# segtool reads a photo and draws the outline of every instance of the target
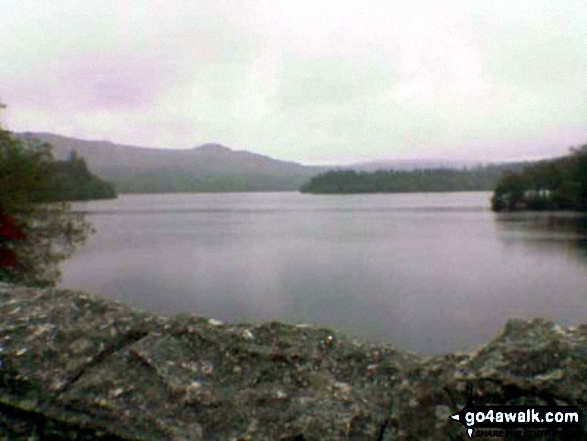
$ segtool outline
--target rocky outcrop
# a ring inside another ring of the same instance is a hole
[[[192,314],[166,318],[138,311],[119,303],[78,292],[19,288],[0,290],[0,436],[8,439],[203,440],[459,440],[467,438],[462,426],[447,417],[459,411],[467,402],[467,386],[473,386],[473,399],[493,404],[571,404],[587,408],[587,326],[567,328],[543,320],[510,321],[500,335],[474,353],[423,358],[388,345],[359,342],[331,330],[311,326],[270,323],[251,325],[225,324]],[[584,432],[576,432],[553,439],[587,439]]]

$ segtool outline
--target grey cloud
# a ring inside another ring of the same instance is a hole
[[[4,0],[0,5],[0,95],[9,106],[10,122],[15,130],[46,130],[84,137],[155,146],[188,147],[200,142],[213,141],[301,162],[340,161],[381,157],[462,157],[492,159],[563,153],[568,145],[586,142],[587,121],[587,7],[583,1],[497,0],[491,2],[451,0],[432,4],[427,1],[395,2],[373,1],[364,5],[352,2],[303,0],[291,3],[266,0],[209,0],[166,2],[162,0],[82,2],[71,0],[40,2],[32,0]]]
[[[119,110],[129,108],[151,105],[157,97],[165,92],[166,87],[174,78],[173,72],[163,63],[135,56],[113,57],[106,55],[96,55],[89,57],[79,57],[69,60],[61,78],[62,84],[58,86],[61,90],[68,90],[71,99],[77,100],[77,108],[90,110],[94,108],[103,109],[115,108]]]

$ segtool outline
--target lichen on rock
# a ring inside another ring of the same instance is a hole
[[[471,354],[452,354],[425,359],[387,344],[363,343],[332,330],[309,325],[289,325],[277,322],[258,324],[226,324],[193,314],[168,318],[142,312],[116,302],[83,293],[54,289],[0,288],[0,434],[9,439],[222,440],[462,440],[464,435],[462,427],[447,418],[465,405],[468,386],[472,385],[475,398],[491,404],[586,404],[587,327],[566,328],[543,320],[511,321],[495,339]]]

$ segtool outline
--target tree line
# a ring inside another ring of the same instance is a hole
[[[52,187],[47,195],[47,200],[56,201],[79,201],[97,199],[111,199],[117,197],[117,192],[112,184],[95,175],[90,171],[84,158],[77,155],[76,151],[72,150],[68,159],[63,161],[55,161],[50,164],[54,178]]]
[[[528,210],[560,210],[587,211],[587,144],[577,148],[572,149],[569,155],[557,159],[540,161],[517,172],[510,171],[502,175],[495,188],[492,200],[492,210],[497,211]]]
[[[494,189],[501,175],[506,168],[520,169],[524,166],[523,162],[505,165],[492,165],[458,169],[445,168],[433,169],[423,169],[408,171],[380,170],[373,172],[359,172],[352,170],[345,170],[329,171],[315,176],[299,190],[305,193],[372,193],[395,192],[440,192],[463,191],[490,191]]]

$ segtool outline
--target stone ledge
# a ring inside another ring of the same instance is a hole
[[[120,303],[76,291],[1,288],[0,293],[0,434],[9,439],[217,440],[462,440],[465,430],[447,418],[465,405],[467,384],[473,386],[475,400],[496,404],[572,404],[587,408],[587,326],[568,328],[540,319],[525,321],[509,321],[502,333],[472,354],[449,354],[428,359],[387,345],[361,342],[328,329],[272,323],[253,325],[224,324],[194,314],[165,318],[139,311]],[[585,439],[583,431],[577,439]]]

